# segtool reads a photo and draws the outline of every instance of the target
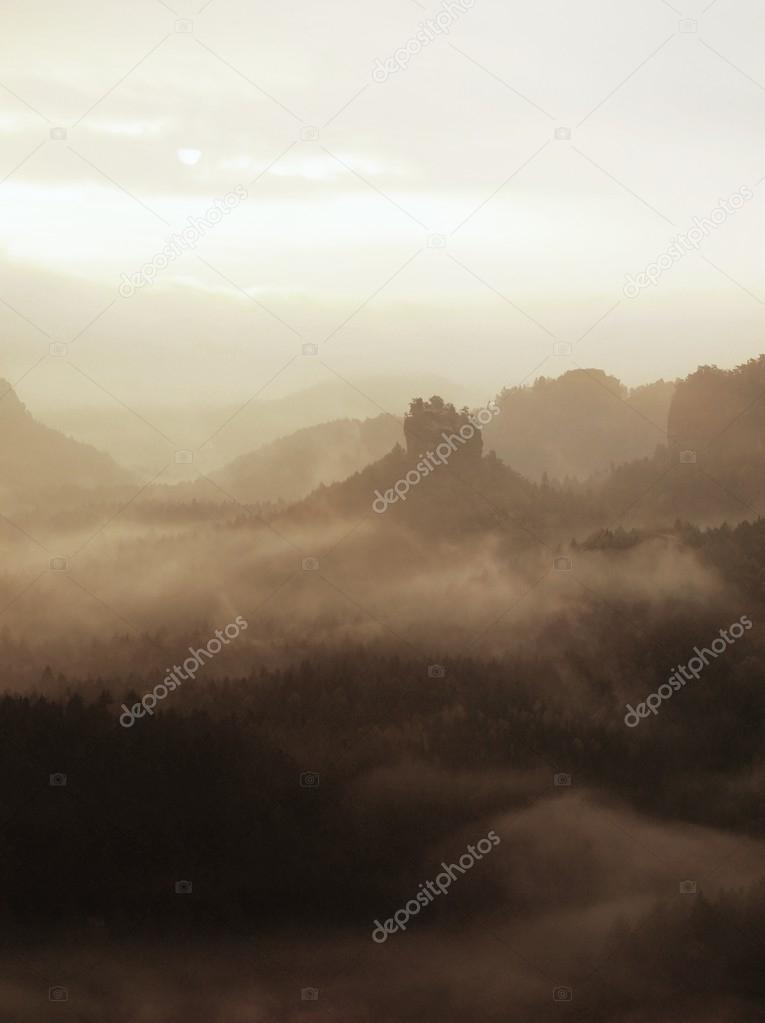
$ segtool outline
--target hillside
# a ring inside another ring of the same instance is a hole
[[[366,419],[386,413],[395,416],[403,415],[411,394],[440,391],[465,402],[472,397],[459,384],[426,375],[354,377],[349,382],[326,372],[313,360],[305,359],[320,379],[286,395],[273,397],[271,388],[263,388],[264,381],[243,382],[241,398],[233,402],[219,402],[212,391],[208,401],[188,405],[141,403],[141,412],[149,422],[177,442],[177,447],[195,449],[195,464],[206,473],[221,469],[239,457],[303,429],[342,419]],[[110,451],[119,462],[150,476],[161,468],[165,451],[157,446],[155,433],[150,428],[125,430],[122,419],[111,408],[70,408],[63,406],[50,414],[51,424],[83,440]]]
[[[583,478],[609,470],[611,465],[652,455],[657,445],[666,439],[667,416],[675,384],[660,381],[630,390],[615,378],[598,369],[573,370],[555,379],[540,377],[531,385],[503,390],[496,400],[501,412],[483,430],[486,450],[494,450],[501,459],[531,479],[540,479],[545,472],[553,479]]]
[[[676,518],[688,519],[699,524],[711,524],[727,519],[733,522],[765,513],[763,486],[765,467],[765,356],[761,356],[729,371],[709,366],[701,367],[678,384],[668,414],[668,444],[660,446],[652,457],[619,466],[610,475],[603,485],[604,498],[613,506],[631,506],[632,520],[662,524],[671,523]]]
[[[574,491],[537,485],[503,463],[493,452],[483,455],[483,437],[478,431],[462,445],[456,442],[450,455],[442,445],[444,436],[456,436],[469,422],[467,414],[435,396],[428,401],[413,399],[403,425],[407,446],[398,445],[386,455],[345,480],[328,487],[322,486],[283,514],[285,521],[318,526],[348,519],[365,519],[368,525],[382,531],[404,527],[414,530],[425,546],[445,537],[454,541],[491,532],[502,535],[516,550],[536,544],[536,536],[568,530],[574,523],[591,521],[586,502]]]
[[[92,488],[130,483],[131,475],[115,463],[110,456],[89,445],[81,443],[37,421],[22,403],[9,383],[0,379],[0,495],[7,500],[65,487]]]
[[[239,457],[219,471],[210,474],[212,479],[227,493],[243,503],[284,500],[289,502],[298,500],[322,484],[328,484],[344,479],[385,455],[403,438],[400,422],[393,416],[381,415],[370,420],[344,419],[305,428]]]
[[[459,536],[490,530],[520,536],[524,531],[553,540],[586,535],[581,531],[624,524],[664,529],[680,519],[711,526],[726,519],[734,523],[765,512],[762,481],[765,476],[765,356],[729,371],[704,366],[676,385],[660,382],[630,391],[601,371],[574,372],[559,380],[539,380],[533,387],[504,392],[497,402],[501,410],[471,442],[425,475],[415,469],[422,450],[437,443],[443,431],[458,430],[466,417],[437,398],[413,401],[404,425],[408,450],[398,447],[385,458],[333,487],[319,489],[290,514],[324,517],[362,515],[378,494],[380,516],[414,527],[426,539],[429,534]],[[668,443],[652,424],[660,412],[669,423]],[[539,484],[534,482],[546,465],[558,468]],[[414,486],[399,483],[411,472],[420,477]],[[649,424],[633,408],[642,407]],[[587,465],[600,464],[587,477]]]

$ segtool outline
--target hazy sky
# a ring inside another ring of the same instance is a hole
[[[765,7],[756,0],[579,0],[474,0],[471,9],[400,0],[378,3],[217,0],[137,0],[129,6],[84,0],[4,0],[0,38],[0,371],[33,406],[109,403],[103,387],[132,406],[245,399],[256,391],[273,398],[336,373],[353,380],[371,374],[434,373],[490,393],[541,371],[552,376],[576,365],[600,366],[631,383],[685,374],[700,363],[734,364],[762,351],[765,301],[761,256],[765,224],[765,71]],[[633,299],[622,293],[626,273],[637,274],[668,249],[674,236],[743,188],[754,196]],[[170,237],[240,185],[249,195],[133,296],[119,295],[119,282],[153,259]],[[372,75],[437,14],[444,29],[383,82]],[[50,342],[72,342],[64,358],[49,356]],[[555,341],[574,343],[572,357],[552,354]],[[304,343],[319,344],[319,357],[302,356]]]

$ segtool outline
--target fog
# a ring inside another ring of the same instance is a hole
[[[764,1019],[765,665],[765,357],[762,353],[763,7],[754,0],[673,2],[464,0],[269,5],[241,0],[138,0],[131,5],[4,0],[0,63],[0,1020],[43,1023],[66,1014],[82,1023],[465,1023],[675,1023],[752,1023]]]
[[[106,1013],[115,1020],[257,1021],[314,1019],[420,1020],[436,1006],[440,1018],[451,1023],[463,1019],[528,1021],[554,1018],[553,988],[570,987],[573,1011],[630,1023],[671,1020],[679,1013],[711,1023],[756,1020],[756,1010],[734,995],[705,995],[670,976],[670,962],[683,961],[693,946],[694,896],[678,894],[678,881],[693,875],[711,906],[732,889],[748,889],[761,871],[763,844],[720,831],[659,823],[585,789],[540,798],[550,779],[532,775],[522,780],[510,774],[490,779],[511,801],[519,785],[535,803],[530,809],[518,808],[479,819],[428,850],[413,877],[424,882],[471,841],[495,828],[502,843],[465,878],[458,878],[445,897],[446,907],[430,907],[382,946],[371,942],[372,919],[359,918],[353,926],[251,934],[246,938],[205,943],[188,934],[175,949],[154,943],[106,942],[95,920],[78,935],[77,949],[43,948],[32,957],[24,948],[4,958],[2,999],[14,1018],[31,1023],[51,1017],[38,1003],[48,983],[65,984],[83,1019],[95,1019]],[[489,779],[450,778],[453,793],[480,799]],[[405,886],[376,914],[385,919],[415,888]],[[667,945],[659,960],[648,939],[660,937]],[[304,988],[318,989],[316,1004],[300,1001]],[[389,799],[396,778],[389,777],[384,786]],[[407,773],[406,788],[424,775]],[[438,791],[428,787],[426,798],[439,800]]]

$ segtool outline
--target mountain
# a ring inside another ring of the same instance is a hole
[[[689,449],[719,468],[734,462],[756,460],[759,465],[765,452],[765,355],[728,371],[712,366],[702,366],[679,384],[670,409],[668,428],[670,446],[677,451]]]
[[[593,530],[626,525],[665,529],[679,519],[709,525],[765,514],[765,356],[730,371],[704,366],[676,385],[660,382],[630,391],[600,370],[577,371],[555,381],[542,379],[529,388],[504,391],[497,401],[500,410],[470,442],[455,444],[442,463],[428,464],[423,455],[438,450],[446,435],[456,436],[470,419],[440,398],[414,399],[404,423],[406,443],[341,483],[317,491],[287,512],[289,518],[318,523],[376,512],[378,521],[413,528],[424,539],[438,535],[458,539],[484,532],[500,533],[517,546],[534,536],[555,543]],[[660,413],[668,424],[668,440],[657,426],[646,424],[635,408],[654,421]],[[528,477],[543,472],[546,464],[552,477],[537,483]],[[599,468],[587,478],[579,480],[593,464]]]
[[[652,457],[619,465],[603,484],[602,495],[610,506],[630,509],[631,521],[654,524],[671,523],[677,518],[708,525],[727,519],[733,522],[765,514],[765,355],[728,371],[714,366],[703,366],[678,383],[668,412],[668,442],[657,449]]]
[[[383,457],[341,482],[320,488],[282,514],[285,521],[318,528],[348,519],[365,520],[369,526],[384,530],[404,527],[415,531],[425,543],[436,537],[458,540],[488,532],[498,532],[518,548],[534,543],[534,532],[556,529],[580,515],[583,504],[578,495],[533,483],[502,462],[491,452],[484,456],[482,432],[474,427],[466,410],[460,411],[436,395],[428,401],[414,398],[404,422],[406,448],[399,445]]]
[[[173,439],[177,448],[195,450],[194,464],[208,474],[265,445],[303,429],[341,419],[368,419],[385,413],[403,417],[411,394],[440,392],[460,401],[472,401],[477,397],[460,386],[433,375],[350,377],[346,380],[328,375],[318,363],[306,357],[306,361],[325,377],[315,384],[274,399],[266,389],[263,396],[256,396],[268,379],[253,381],[239,403],[219,403],[213,393],[207,403],[156,406],[150,402],[141,402],[138,407],[144,419]],[[139,422],[131,422],[126,430],[124,416],[112,408],[60,408],[50,414],[50,423],[81,439],[109,450],[121,463],[140,470],[144,475],[154,475],[167,460],[168,447],[158,444],[156,433]],[[183,467],[173,466],[163,478],[181,479]],[[191,471],[185,477],[193,479],[195,474]]]
[[[266,501],[296,501],[321,485],[344,479],[385,455],[402,439],[402,424],[393,416],[382,415],[366,420],[344,419],[305,428],[239,457],[219,471],[210,474],[210,478],[224,491],[244,503],[258,503]]]
[[[484,447],[495,452],[501,459],[531,479],[540,479],[544,473],[555,479],[573,477],[582,479],[608,470],[612,464],[652,455],[657,445],[666,439],[667,416],[675,385],[662,380],[630,390],[615,378],[598,369],[583,369],[569,372],[555,379],[540,377],[531,385],[503,390],[496,400],[501,412],[484,429]]]
[[[130,483],[131,476],[113,461],[110,456],[42,424],[31,415],[8,382],[0,379],[0,497],[9,500],[64,487],[92,488]]]

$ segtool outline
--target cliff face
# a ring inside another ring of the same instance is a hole
[[[448,457],[463,464],[480,462],[483,448],[483,440],[480,428],[472,427],[466,408],[458,412],[453,405],[445,402],[438,396],[433,396],[430,400],[416,399],[411,402],[409,411],[404,420],[404,431],[409,459],[416,459],[430,451],[436,451],[439,444],[447,444],[450,437],[452,450]],[[471,427],[472,433],[466,427]]]

